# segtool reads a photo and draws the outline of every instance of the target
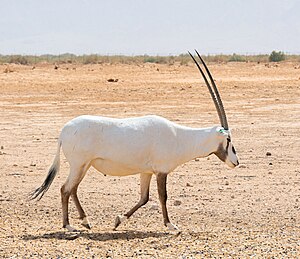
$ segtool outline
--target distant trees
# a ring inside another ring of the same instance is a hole
[[[280,52],[273,51],[272,52],[269,57],[269,61],[272,62],[277,62],[285,60],[285,54],[283,52],[279,51]]]
[[[172,65],[176,63],[183,65],[187,65],[191,62],[190,56],[186,54],[163,56],[155,55],[157,56],[149,55],[130,56],[122,55],[101,55],[97,54],[83,55],[76,55],[68,53],[57,55],[41,55],[37,56],[31,55],[0,55],[0,64],[12,64],[31,65],[43,62],[54,64],[72,64],[70,63],[79,64],[117,64],[115,63],[128,64],[153,63],[160,64],[167,64]],[[281,51],[272,51],[272,54],[264,54],[252,55],[238,54],[234,53],[230,55],[221,54],[204,56],[205,61],[210,62],[277,62],[285,60],[296,62],[300,62],[300,54],[286,54]]]
[[[246,60],[245,56],[236,54],[237,53],[233,53],[230,57],[228,61],[229,62],[246,62]]]

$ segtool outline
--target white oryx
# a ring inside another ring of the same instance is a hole
[[[140,174],[140,181],[141,197],[138,203],[124,215],[117,216],[115,223],[115,229],[125,220],[129,218],[135,211],[148,202],[149,196],[149,187],[152,175],[156,174],[158,192],[163,214],[164,223],[171,231],[178,228],[170,222],[166,206],[167,197],[166,184],[168,174],[180,165],[195,158],[204,157],[214,154],[232,168],[239,164],[237,155],[231,141],[231,137],[223,105],[215,83],[207,67],[197,51],[196,52],[210,79],[211,87],[203,71],[193,56],[189,53],[199,69],[210,92],[218,113],[221,125],[209,128],[192,128],[180,125],[158,116],[149,116],[121,119],[92,116],[80,116],[68,122],[62,129],[58,142],[57,152],[53,163],[43,184],[30,195],[32,199],[41,199],[50,186],[59,170],[60,162],[60,148],[62,147],[63,152],[70,166],[70,174],[61,189],[63,220],[63,227],[71,231],[77,231],[69,224],[68,209],[69,197],[71,196],[78,210],[82,225],[90,230],[90,224],[77,196],[77,190],[88,169],[92,166],[104,175],[121,176]]]

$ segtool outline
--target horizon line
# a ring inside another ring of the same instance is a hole
[[[56,53],[32,54],[18,53],[4,54],[0,53],[0,56],[34,56],[38,57],[45,56],[59,56],[70,55],[79,57],[82,56],[93,56],[91,55],[100,56],[112,56],[110,57],[117,56],[131,57],[146,56],[167,57],[186,55],[188,55],[188,52],[184,53],[175,53],[163,54],[158,53],[154,54],[155,53],[134,54],[112,53],[105,53],[107,54],[99,53],[88,53],[90,54],[85,53],[77,54],[70,52],[63,52],[58,54]],[[212,53],[211,52],[207,53],[202,53],[202,55],[207,56],[231,56],[233,55],[250,56],[269,55],[274,51],[278,52],[282,52],[286,55],[300,55],[300,52],[287,52],[280,50],[272,50],[272,51],[267,53],[265,52],[240,52],[224,53],[220,52]]]

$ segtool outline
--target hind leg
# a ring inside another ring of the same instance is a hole
[[[69,203],[69,199],[71,195],[74,200],[76,206],[82,219],[86,218],[85,212],[83,210],[78,199],[77,194],[77,189],[79,184],[85,176],[86,172],[89,167],[87,164],[78,167],[72,166],[71,167],[69,175],[65,183],[64,184],[61,188],[62,214],[63,212],[63,227],[66,228],[70,231],[77,231],[70,225],[69,220],[68,211]]]
[[[71,195],[72,199],[74,202],[78,211],[79,215],[79,219],[83,220],[81,224],[88,229],[91,229],[91,225],[90,224],[87,216],[81,205],[77,195],[77,186],[72,193]]]
[[[152,174],[146,173],[141,173],[140,176],[140,181],[141,197],[138,203],[124,215],[119,215],[116,217],[114,230],[124,221],[130,217],[133,213],[148,202],[149,198],[149,190]]]
[[[91,224],[90,224],[87,216],[81,205],[77,195],[77,190],[80,183],[84,177],[86,173],[90,166],[90,165],[87,166],[83,168],[83,173],[81,179],[80,179],[78,184],[76,185],[71,194],[72,199],[74,202],[79,214],[79,219],[83,220],[81,224],[88,229],[91,229]]]

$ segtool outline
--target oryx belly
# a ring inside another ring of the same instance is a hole
[[[147,171],[150,173],[152,171],[146,168],[148,167],[141,168],[134,165],[127,164],[117,161],[113,161],[105,159],[100,159],[100,158],[92,161],[91,165],[100,172],[106,175],[117,176],[124,176],[136,174]]]

